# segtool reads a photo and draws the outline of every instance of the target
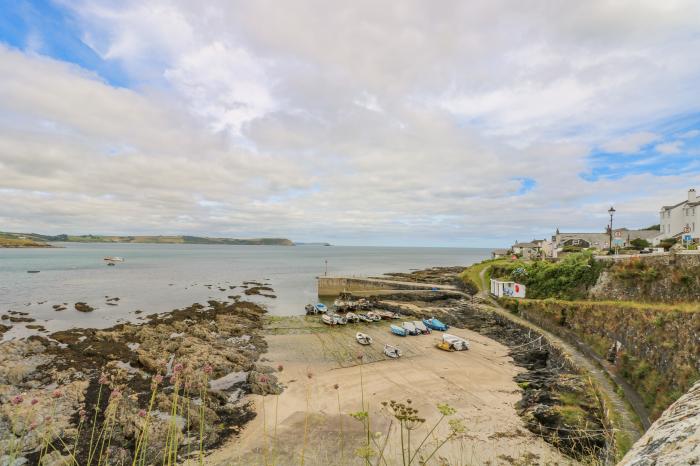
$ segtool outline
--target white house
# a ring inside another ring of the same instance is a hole
[[[526,288],[524,285],[511,281],[504,281],[495,279],[491,279],[490,282],[492,295],[498,297],[506,297],[525,298],[526,294]]]
[[[660,213],[660,233],[656,240],[658,240],[689,235],[694,239],[700,238],[700,198],[697,197],[695,189],[689,189],[687,199],[677,204],[662,207]]]

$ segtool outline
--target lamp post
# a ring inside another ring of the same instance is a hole
[[[608,211],[608,212],[610,216],[609,235],[610,240],[609,242],[610,250],[612,253],[613,249],[613,215],[616,211],[612,205]]]

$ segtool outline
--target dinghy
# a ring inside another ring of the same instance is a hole
[[[469,342],[465,339],[454,335],[448,334],[443,334],[442,341],[449,344],[457,351],[469,350]]]
[[[369,311],[366,315],[369,318],[373,321],[376,322],[382,320],[382,319],[379,315],[374,312]]]
[[[389,357],[392,358],[398,358],[402,355],[401,351],[399,347],[386,344],[384,346],[384,354]]]
[[[375,313],[383,319],[400,319],[400,314],[389,311],[376,311]]]
[[[321,303],[318,303],[314,305],[314,307],[318,314],[319,313],[326,313],[328,310],[327,306],[325,304]]]
[[[362,322],[364,322],[368,323],[373,322],[373,319],[364,314],[357,314],[358,319]]]
[[[317,312],[315,306],[311,304],[307,304],[305,307],[305,311],[307,315],[310,315],[317,314]]]
[[[414,324],[411,322],[403,322],[402,324],[402,328],[410,335],[418,335],[418,331]]]
[[[429,319],[423,319],[423,322],[429,329],[441,331],[446,331],[448,328],[448,326],[437,319],[436,318],[433,318]]]
[[[368,335],[357,331],[356,335],[356,339],[359,344],[365,345],[369,345],[373,342],[372,338]]]
[[[332,317],[337,325],[343,325],[347,324],[347,320],[343,317],[339,315],[335,314],[331,316]]]
[[[428,329],[422,321],[413,321],[413,323],[420,334],[428,334],[430,333],[430,329]]]
[[[348,312],[345,316],[346,319],[348,323],[358,323],[360,320],[359,316],[357,314],[350,312]]]
[[[392,333],[403,337],[407,336],[408,332],[407,330],[401,327],[392,324],[390,327],[391,334]]]
[[[326,324],[329,325],[336,325],[336,321],[333,316],[327,314],[323,314],[321,317],[321,321]]]
[[[436,348],[446,351],[450,352],[454,352],[455,350],[451,344],[445,341],[441,341],[436,344]]]

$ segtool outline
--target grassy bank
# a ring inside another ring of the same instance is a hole
[[[700,334],[700,306],[688,303],[675,305],[606,301],[575,301],[552,299],[539,300],[535,299],[518,300],[505,299],[501,302],[508,309],[519,314],[540,326],[563,336],[570,331],[583,341],[599,356],[613,362],[617,370],[639,393],[653,418],[658,417],[664,409],[683,394],[700,376],[698,360],[700,345],[696,335]]]

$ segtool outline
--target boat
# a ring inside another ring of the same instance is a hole
[[[40,273],[40,271],[38,270],[28,270],[27,273],[32,273],[32,274],[36,273]]]
[[[382,320],[382,319],[379,315],[374,312],[370,311],[371,312],[367,312],[366,316],[375,322]]]
[[[359,314],[356,314],[359,320],[359,321],[369,323],[369,322],[373,322],[373,319],[369,318],[366,314],[357,313]]]
[[[102,260],[109,262],[124,262],[125,260],[124,258],[116,256],[107,256]]]
[[[314,307],[317,313],[326,313],[328,310],[327,306],[325,304],[321,303],[318,303],[314,305]]]
[[[336,325],[336,321],[333,316],[327,314],[323,314],[321,317],[321,321],[326,324],[329,325]]]
[[[455,350],[451,344],[445,341],[441,341],[436,344],[436,348],[446,351],[450,352],[454,352]]]
[[[428,334],[431,332],[429,328],[428,329],[422,321],[413,321],[413,323],[418,331],[422,334]]]
[[[371,344],[373,340],[372,339],[369,335],[359,332],[356,333],[356,338],[357,342],[363,345],[369,345]]]
[[[396,325],[391,324],[390,329],[391,333],[401,336],[405,336],[404,337],[408,335],[408,331],[405,329]]]
[[[345,316],[345,318],[349,324],[351,322],[355,323],[358,323],[360,320],[359,316],[356,314],[352,312],[348,312]]]
[[[114,262],[108,262],[107,265],[110,266],[116,266],[116,263]]]
[[[332,317],[337,325],[343,325],[347,324],[347,319],[337,314],[334,314],[330,317]]]
[[[445,331],[448,329],[448,326],[437,319],[433,317],[434,318],[428,319],[423,319],[423,324],[424,322],[425,326],[432,330]]]
[[[398,358],[402,356],[402,354],[400,348],[396,346],[388,345],[390,344],[385,344],[384,347],[384,354],[389,357],[392,358]]]
[[[419,333],[417,329],[413,323],[411,322],[403,322],[402,324],[402,328],[410,335],[418,335]]]
[[[352,300],[352,295],[346,292],[342,292],[334,301],[334,308],[337,310],[342,312],[347,311],[355,310],[357,308],[357,304]]]
[[[307,304],[305,307],[305,311],[307,315],[316,314],[317,314],[317,312],[315,306],[311,304]]]
[[[442,341],[447,343],[451,345],[455,350],[459,351],[468,350],[469,348],[469,342],[465,339],[454,335],[448,334],[443,334]]]
[[[375,311],[375,313],[383,319],[396,319],[400,317],[399,314],[389,311]]]

